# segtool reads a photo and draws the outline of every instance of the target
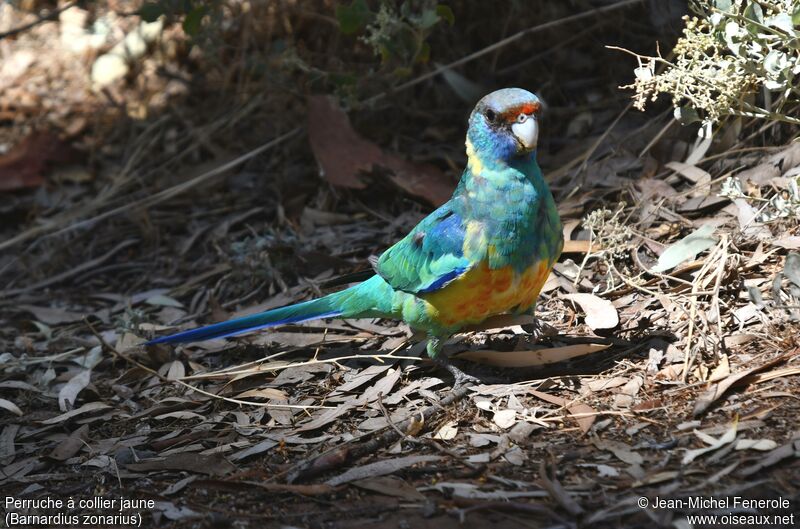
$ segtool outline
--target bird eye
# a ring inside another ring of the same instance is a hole
[[[520,123],[524,123],[527,119],[528,117],[529,116],[524,113],[520,113],[517,118],[517,122]]]
[[[496,114],[493,110],[489,109],[487,109],[485,113],[485,115],[488,121],[493,123],[496,119]]]

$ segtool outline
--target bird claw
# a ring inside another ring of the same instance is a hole
[[[473,385],[481,383],[479,379],[471,375],[469,375],[456,366],[447,359],[436,359],[436,363],[438,364],[452,374],[454,378],[453,389],[457,389],[466,385]]]

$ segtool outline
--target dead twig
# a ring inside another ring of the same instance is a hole
[[[217,399],[236,404],[246,405],[250,405],[258,407],[289,409],[321,409],[332,408],[329,406],[299,405],[262,403],[220,396],[191,385],[179,379],[170,379],[162,375],[156,371],[132,358],[126,354],[117,350],[114,346],[110,345],[97,331],[85,317],[84,322],[91,332],[104,348],[120,359],[143,370],[159,379],[162,383],[169,384],[178,384],[190,390],[212,398]]]
[[[79,3],[76,1],[72,1],[60,7],[45,14],[41,14],[37,15],[37,19],[27,24],[22,25],[4,32],[0,33],[0,40],[15,36],[31,29],[39,24],[57,19],[61,13],[73,7]]]
[[[92,269],[102,264],[121,251],[139,242],[139,239],[130,239],[120,243],[103,255],[85,262],[71,269],[26,287],[19,288],[0,291],[0,297],[8,297],[26,293],[59,283],[65,280],[81,273]]]
[[[377,403],[390,427],[396,431],[401,437],[405,441],[415,444],[420,444],[428,446],[441,453],[460,461],[471,469],[480,472],[486,467],[480,465],[476,465],[463,458],[461,455],[441,445],[432,439],[421,439],[410,437],[409,432],[403,432],[392,420],[382,401],[383,394],[378,395]],[[421,428],[424,424],[424,420],[420,420],[415,422],[413,420],[409,425],[412,430]]]
[[[410,430],[414,422],[422,420],[423,424],[430,423],[432,418],[442,411],[445,407],[459,401],[467,395],[471,388],[466,385],[450,393],[439,402],[427,408],[396,425],[396,429],[388,428],[382,435],[366,434],[373,438],[360,446],[350,447],[345,444],[333,448],[318,456],[301,461],[286,473],[286,482],[291,483],[308,480],[350,463],[393,443],[402,438],[401,432]]]

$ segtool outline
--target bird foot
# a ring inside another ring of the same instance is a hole
[[[452,374],[454,378],[453,389],[457,389],[465,385],[473,385],[481,383],[479,379],[471,375],[469,375],[456,366],[450,361],[447,359],[437,359],[434,360],[439,366],[445,369]]]

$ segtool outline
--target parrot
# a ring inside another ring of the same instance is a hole
[[[403,238],[376,257],[370,259],[374,275],[343,290],[307,301],[150,340],[146,345],[186,343],[226,337],[275,326],[325,318],[378,318],[402,320],[414,330],[427,334],[426,354],[455,377],[454,387],[476,380],[451,363],[441,352],[446,340],[466,327],[475,326],[490,317],[501,314],[533,315],[538,296],[563,248],[563,230],[555,201],[536,159],[542,103],[535,94],[520,88],[504,88],[485,95],[470,114],[466,139],[467,164],[451,198],[424,218]]]

